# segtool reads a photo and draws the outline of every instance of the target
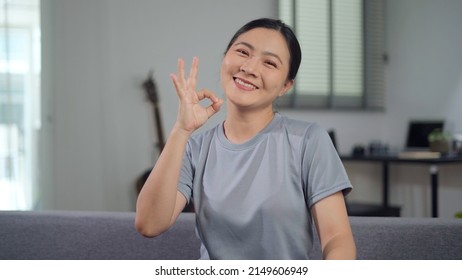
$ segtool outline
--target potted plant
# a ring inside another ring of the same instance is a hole
[[[431,152],[439,152],[443,154],[445,154],[449,153],[450,146],[451,136],[448,132],[445,132],[438,128],[432,131],[428,136],[428,140]]]

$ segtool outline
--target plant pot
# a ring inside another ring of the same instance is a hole
[[[449,142],[444,140],[436,140],[438,141],[434,141],[430,142],[430,150],[433,152],[439,152],[443,154],[445,154],[449,153]]]

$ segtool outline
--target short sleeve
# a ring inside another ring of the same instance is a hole
[[[192,190],[193,188],[193,173],[194,175],[191,153],[191,147],[189,141],[188,144],[186,148],[186,150],[183,156],[183,161],[180,173],[178,185],[178,191],[183,194],[186,199],[188,204],[189,204],[193,194]]]
[[[303,143],[304,147],[302,147],[303,154],[302,165],[302,179],[304,183],[305,193],[305,197],[308,207],[312,207],[317,202],[339,191],[343,191],[345,196],[351,191],[352,187],[347,175],[346,171],[336,150],[327,132],[316,124],[312,124],[307,130]]]

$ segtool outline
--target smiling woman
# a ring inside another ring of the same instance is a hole
[[[273,111],[273,102],[292,88],[301,58],[300,46],[292,30],[279,20],[263,18],[252,21],[242,27],[229,43],[221,65],[221,82],[227,101],[227,114],[224,122],[209,130],[196,134],[192,134],[222,107],[223,101],[207,90],[196,91],[199,60],[194,57],[189,75],[185,75],[183,59],[178,60],[178,73],[171,75],[180,103],[178,117],[160,157],[141,191],[137,203],[136,226],[140,233],[149,237],[157,236],[172,226],[187,203],[194,202],[197,232],[201,241],[201,259],[307,259],[313,246],[314,234],[318,233],[325,259],[355,258],[356,250],[346,210],[344,197],[352,188],[338,155],[326,131],[316,124],[287,118]],[[204,108],[199,102],[204,99],[210,100],[211,104]]]
[[[290,55],[286,41],[279,31],[273,29],[261,28],[256,28],[243,33],[231,46],[226,53],[222,63],[221,74],[221,80],[228,102],[228,110],[237,110],[232,104],[235,104],[239,109],[266,111],[271,118],[273,111],[272,104],[275,99],[285,94],[293,86],[293,80],[288,78]],[[241,90],[253,93],[253,95],[242,95]],[[242,102],[240,105],[234,102]]]

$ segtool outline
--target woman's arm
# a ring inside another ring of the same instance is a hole
[[[312,206],[312,212],[321,244],[324,259],[356,259],[356,248],[348,217],[343,193],[341,191],[319,201]]]
[[[135,228],[142,234],[149,237],[157,236],[168,229],[174,222],[183,209],[186,204],[186,199],[177,189],[184,154],[188,140],[192,133],[201,126],[214,114],[218,111],[223,103],[221,99],[217,98],[213,93],[205,90],[199,91],[195,90],[197,78],[198,63],[198,59],[194,57],[189,76],[186,78],[184,74],[184,61],[180,59],[178,62],[178,75],[171,75],[180,103],[177,120],[168,138],[164,148],[154,167],[144,185],[138,197],[136,208]],[[206,98],[213,103],[207,107],[204,107],[198,102]]]
[[[145,236],[152,237],[159,235],[171,226],[186,204],[186,200],[184,196],[177,191],[178,182],[182,161],[183,155],[189,136],[178,131],[173,130],[170,135],[162,152],[144,185],[138,197],[136,208],[136,212],[135,225],[138,231]]]

